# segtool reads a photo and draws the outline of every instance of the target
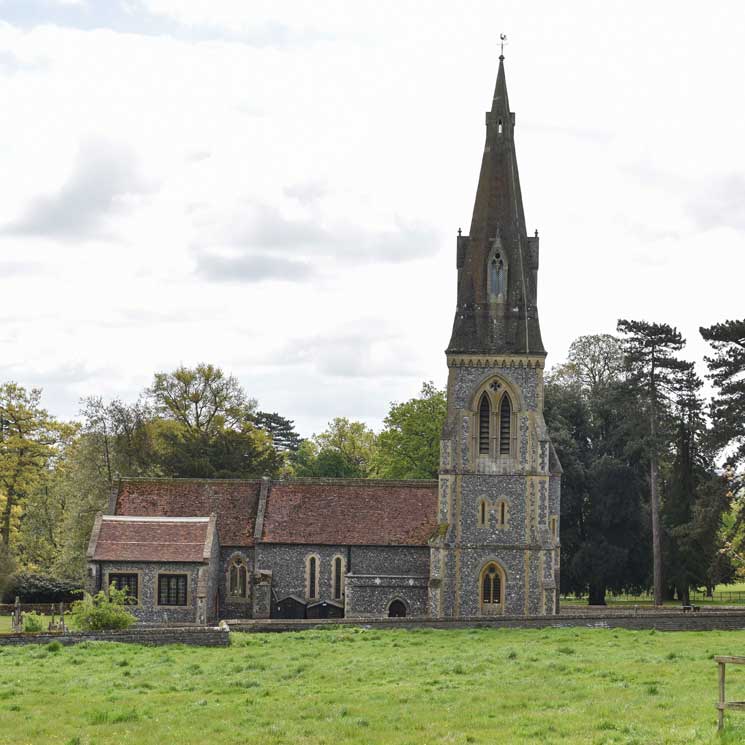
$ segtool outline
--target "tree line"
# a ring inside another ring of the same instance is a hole
[[[592,602],[603,603],[607,593],[653,588],[657,602],[675,595],[686,601],[690,589],[733,580],[745,563],[745,514],[740,501],[745,460],[745,321],[730,321],[700,330],[713,349],[706,361],[715,396],[706,403],[693,364],[680,357],[685,341],[670,325],[620,320],[615,335],[584,336],[573,342],[566,362],[545,373],[545,418],[563,468],[561,530],[562,592],[588,594]],[[95,514],[105,507],[117,476],[221,478],[290,477],[437,478],[440,434],[446,412],[446,392],[426,382],[416,398],[391,404],[380,433],[347,417],[336,417],[322,433],[303,440],[285,415],[260,410],[235,377],[208,363],[157,374],[134,403],[92,396],[82,399],[79,422],[61,422],[42,408],[42,392],[10,382],[0,385],[0,587],[15,571],[79,581],[85,570],[85,550]]]

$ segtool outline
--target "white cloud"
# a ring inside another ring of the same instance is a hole
[[[697,326],[742,315],[741,297],[745,120],[739,95],[745,64],[740,51],[745,22],[739,2],[721,2],[703,12],[695,3],[663,2],[643,7],[616,0],[571,4],[472,1],[468,12],[445,2],[321,0],[317,1],[140,0],[59,7],[46,0],[5,1],[0,24],[0,84],[4,142],[0,192],[0,292],[3,296],[0,360],[21,381],[45,383],[50,409],[70,417],[85,392],[134,397],[156,371],[208,360],[235,372],[262,407],[294,418],[305,435],[341,413],[379,424],[390,402],[416,395],[422,378],[445,382],[444,356],[455,302],[455,234],[468,229],[483,145],[483,115],[493,93],[499,30],[508,32],[507,71],[511,104],[517,115],[518,160],[529,228],[541,231],[540,312],[549,364],[558,361],[579,334],[613,330],[618,316],[664,321],[679,326],[690,340],[689,356],[703,356]],[[59,371],[76,371],[77,380],[60,380]]]
[[[151,189],[137,171],[134,155],[129,148],[97,138],[88,138],[81,144],[69,176],[58,190],[50,194],[33,196],[19,217],[0,227],[0,234],[36,236],[66,240],[75,240],[107,237],[109,218],[126,213],[133,205],[135,198]]]

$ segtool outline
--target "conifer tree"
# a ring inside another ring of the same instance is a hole
[[[250,417],[256,427],[264,431],[271,436],[274,447],[277,451],[284,452],[297,452],[301,441],[300,435],[295,431],[294,422],[280,415],[276,412],[271,413],[262,411],[257,411]]]
[[[661,605],[663,600],[662,556],[662,536],[660,520],[659,481],[659,462],[665,443],[665,434],[662,430],[663,419],[669,411],[670,401],[681,386],[681,378],[693,365],[674,356],[684,347],[685,341],[677,329],[665,324],[619,319],[616,329],[624,336],[623,345],[630,382],[636,386],[646,406],[649,467],[650,507],[652,530],[654,605]]]
[[[700,328],[700,332],[705,340],[710,343],[715,352],[714,356],[705,358],[709,369],[709,376],[718,392],[713,400],[711,409],[713,430],[717,445],[723,447],[732,446],[731,461],[734,465],[745,466],[745,320],[728,321],[705,328]]]
[[[709,444],[709,433],[706,428],[703,400],[700,395],[702,381],[691,368],[682,376],[680,390],[674,403],[675,433],[672,445],[674,456],[666,470],[662,516],[665,530],[666,560],[665,565],[668,584],[676,590],[679,599],[688,605],[690,587],[708,584],[719,555],[722,519],[729,506],[728,492],[725,481],[717,474],[715,466],[715,451]]]

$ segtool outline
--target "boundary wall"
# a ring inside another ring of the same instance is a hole
[[[149,645],[160,645],[179,644],[195,646],[230,646],[230,633],[222,628],[208,627],[176,627],[164,628],[136,626],[126,630],[58,633],[50,632],[10,634],[0,634],[0,646],[17,646],[29,644],[45,644],[56,641],[64,645],[70,645],[86,642],[107,642],[130,643]]]

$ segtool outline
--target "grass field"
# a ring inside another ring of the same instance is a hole
[[[738,654],[745,648],[745,632],[663,633],[592,629],[512,630],[503,629],[386,631],[346,628],[290,634],[234,635],[231,648],[162,647],[154,648],[97,643],[59,649],[32,646],[0,649],[0,743],[63,743],[69,745],[138,744],[316,744],[545,743],[744,743],[745,713],[729,714],[724,738],[717,738],[715,703],[717,686],[715,654]],[[728,697],[745,699],[745,670],[732,667],[728,672]]]

